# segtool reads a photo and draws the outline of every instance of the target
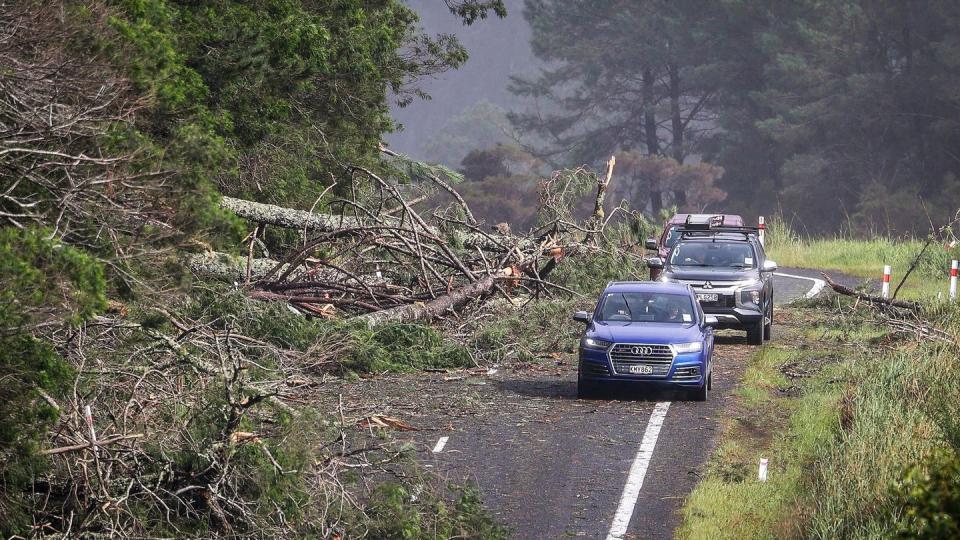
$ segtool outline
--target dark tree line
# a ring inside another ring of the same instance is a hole
[[[960,128],[960,5],[945,1],[868,1],[864,0],[767,2],[530,0],[524,12],[533,29],[534,52],[552,66],[537,77],[516,81],[515,90],[533,99],[535,113],[515,116],[516,125],[546,138],[551,144],[540,151],[562,161],[591,161],[621,149],[679,160],[699,158],[723,167],[725,174],[717,183],[730,195],[722,207],[750,214],[780,212],[799,221],[811,231],[830,231],[844,227],[864,231],[899,232],[928,227],[928,218],[940,222],[960,204],[960,154],[956,151]],[[649,201],[635,201],[654,210],[668,203],[686,206],[685,193],[676,190],[661,194],[661,187],[645,180]]]

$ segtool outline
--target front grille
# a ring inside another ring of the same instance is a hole
[[[679,381],[686,381],[697,380],[700,376],[700,370],[698,366],[694,366],[692,367],[688,367],[678,368],[674,373],[673,379]]]
[[[669,373],[674,357],[672,349],[668,345],[652,344],[623,344],[617,343],[609,352],[613,365],[614,371],[619,374],[630,374],[630,367],[642,365],[651,367],[652,372],[642,375],[664,377]]]
[[[701,306],[706,307],[715,307],[730,308],[735,307],[735,297],[732,295],[727,295],[719,294],[718,301],[712,302],[700,301]],[[708,293],[712,291],[708,290],[703,290],[697,292],[704,293]]]

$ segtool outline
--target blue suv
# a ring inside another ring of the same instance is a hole
[[[596,396],[601,388],[624,383],[646,387],[681,389],[690,393],[695,400],[706,401],[712,385],[712,357],[714,342],[713,326],[718,324],[716,317],[704,315],[691,286],[683,284],[644,282],[611,282],[602,293],[593,314],[583,311],[576,312],[573,318],[587,325],[579,347],[578,394],[581,398]]]

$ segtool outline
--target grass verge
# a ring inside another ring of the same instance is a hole
[[[960,394],[960,376],[952,366],[956,353],[936,345],[901,340],[870,324],[867,313],[827,298],[806,306],[781,310],[780,337],[753,357],[705,476],[686,502],[679,538],[825,538],[952,537],[960,512],[956,494],[936,488],[960,481],[956,456]],[[760,457],[770,459],[768,482],[756,479]],[[923,533],[929,530],[948,531],[947,536]]]
[[[884,265],[891,265],[893,272],[892,288],[896,286],[923,248],[925,240],[906,240],[881,237],[858,239],[840,237],[815,239],[802,237],[780,219],[775,219],[769,225],[766,241],[767,255],[782,267],[806,268],[827,271],[835,271],[872,281],[879,287]],[[916,268],[906,281],[898,297],[910,299],[930,299],[947,294],[950,260],[960,258],[960,247],[950,248],[935,240],[928,246]]]

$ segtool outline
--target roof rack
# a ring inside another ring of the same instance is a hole
[[[701,228],[708,229],[723,226],[726,216],[722,214],[717,215],[703,214],[687,214],[685,221],[684,226],[692,228]]]
[[[717,236],[719,234],[742,234],[746,240],[752,235],[758,235],[759,227],[733,226],[727,226],[707,227],[697,226],[693,227],[685,226],[678,230],[681,238],[688,238],[695,237],[708,238]]]

